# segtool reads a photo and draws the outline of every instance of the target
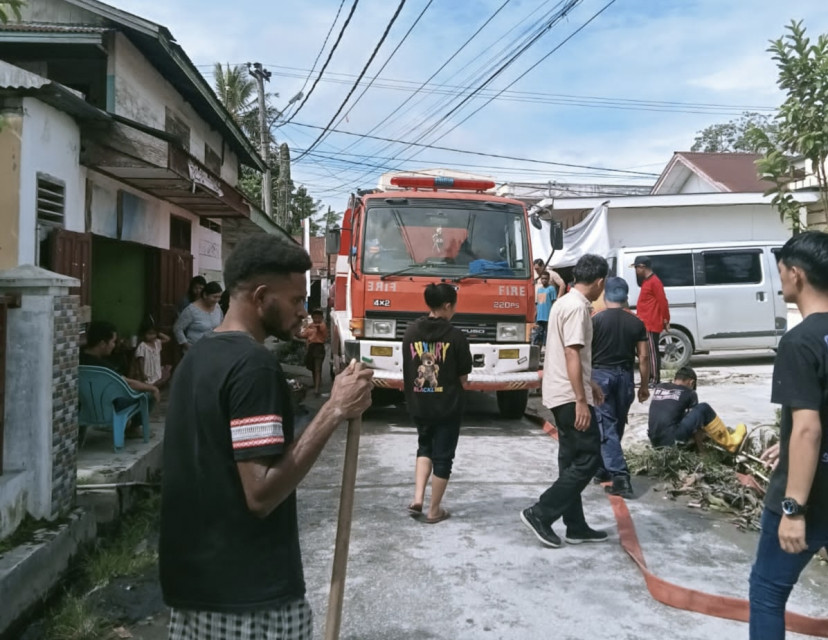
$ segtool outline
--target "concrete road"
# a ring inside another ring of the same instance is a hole
[[[600,487],[590,486],[583,495],[589,524],[610,531],[610,542],[544,549],[518,519],[519,510],[531,504],[556,476],[556,442],[527,420],[506,422],[496,419],[493,397],[474,393],[470,413],[462,431],[454,472],[444,504],[454,515],[442,524],[430,525],[411,519],[404,510],[412,496],[416,435],[401,407],[372,410],[364,420],[342,633],[349,640],[448,638],[476,640],[480,639],[589,638],[593,637],[702,639],[747,637],[747,625],[668,608],[652,600],[637,569],[620,547],[609,503]],[[686,586],[718,594],[744,597],[756,535],[741,533],[724,518],[686,508],[649,488],[644,478],[634,482],[640,497],[629,504],[648,564],[657,575]],[[300,518],[309,597],[316,612],[317,636],[322,637],[333,551],[345,431],[340,430],[299,492]],[[808,615],[827,615],[828,569],[813,563],[792,596],[791,608]]]
[[[341,638],[349,640],[461,640],[558,638],[673,639],[747,638],[747,625],[668,608],[650,598],[641,574],[619,545],[612,510],[600,487],[590,486],[583,495],[589,524],[610,531],[608,543],[544,548],[519,520],[519,511],[532,503],[557,475],[555,441],[528,420],[502,421],[496,418],[494,396],[473,393],[445,503],[453,517],[433,526],[413,520],[404,509],[412,497],[416,436],[402,407],[372,409],[364,419]],[[648,565],[655,574],[678,584],[716,594],[746,598],[748,575],[757,535],[738,531],[724,516],[692,510],[666,498],[644,478],[633,479],[639,498],[628,502]],[[335,435],[299,491],[300,527],[309,598],[315,611],[315,636],[322,639],[332,562],[345,439],[345,426]],[[694,357],[693,365],[700,374],[700,399],[711,402],[727,422],[773,423],[774,408],[769,402],[772,352]],[[813,562],[790,598],[790,610],[817,616],[828,616],[828,568]],[[166,639],[166,611],[128,627],[136,640]],[[646,439],[646,405],[635,404],[628,440]],[[305,375],[300,368],[291,375]]]

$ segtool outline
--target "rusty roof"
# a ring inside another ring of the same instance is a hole
[[[699,152],[677,152],[676,156],[680,157],[688,166],[702,177],[720,187],[721,191],[739,193],[764,192],[772,185],[768,182],[761,180],[755,162],[763,155],[755,153],[721,153]]]

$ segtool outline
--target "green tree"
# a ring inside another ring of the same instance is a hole
[[[258,118],[258,101],[256,83],[243,66],[239,65],[231,67],[228,63],[224,66],[217,62],[214,66],[214,79],[216,93],[227,110],[250,138],[254,122],[254,118]]]
[[[305,186],[299,186],[291,197],[290,210],[290,219],[287,227],[291,235],[298,235],[302,233],[302,221],[307,218],[310,222],[310,235],[315,236],[319,234],[320,226],[314,219],[318,213],[321,205],[321,201],[315,200],[308,192]]]
[[[764,157],[757,162],[760,174],[775,185],[767,192],[774,195],[773,202],[778,209],[783,220],[789,220],[795,233],[802,228],[801,205],[790,190],[790,185],[795,176],[794,163],[801,158],[805,160],[807,170],[812,172],[817,181],[822,209],[828,214],[828,177],[825,172],[828,158],[828,114],[825,109],[828,102],[828,34],[821,34],[814,43],[807,36],[801,22],[792,21],[783,37],[772,41],[768,50],[776,62],[779,74],[777,84],[787,95],[776,116],[778,134],[775,140],[761,130],[755,128],[751,134]]]
[[[324,236],[326,231],[331,228],[338,226],[342,214],[335,211],[329,206],[326,212],[320,212],[314,220],[314,224],[316,225],[317,231],[315,235],[320,236]]]
[[[12,16],[19,21],[21,18],[21,9],[25,4],[24,0],[7,0],[0,3],[0,23],[6,24]]]
[[[739,117],[724,123],[713,124],[698,132],[691,148],[692,152],[739,152],[754,153],[761,152],[752,133],[755,128],[764,131],[770,140],[775,140],[778,134],[777,126],[770,116],[754,112],[745,112]]]

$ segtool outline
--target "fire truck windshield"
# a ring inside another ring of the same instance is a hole
[[[421,205],[391,206],[384,203],[367,208],[363,237],[362,268],[365,273],[391,275],[435,275],[453,278],[475,277],[478,273],[480,277],[526,279],[531,270],[525,214],[520,207],[509,204],[489,206],[485,203],[474,203],[475,208],[470,208],[469,203],[430,203],[426,206]]]

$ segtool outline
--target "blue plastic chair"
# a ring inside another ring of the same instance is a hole
[[[83,428],[93,426],[113,429],[114,448],[116,452],[124,448],[124,435],[129,419],[140,412],[143,432],[143,441],[148,443],[150,432],[149,418],[150,402],[148,394],[132,390],[121,376],[109,369],[95,366],[81,365],[78,369],[79,395],[79,409],[78,424]],[[85,428],[80,433],[85,435]]]

